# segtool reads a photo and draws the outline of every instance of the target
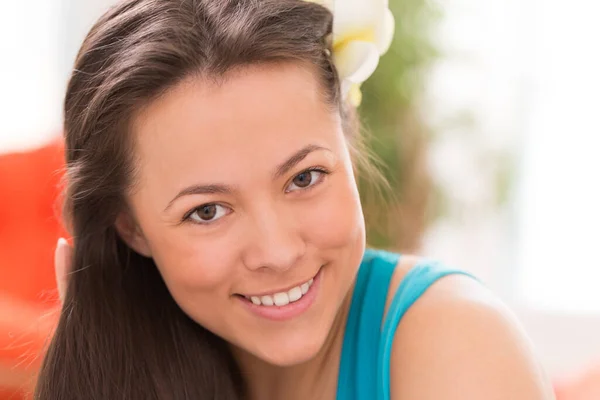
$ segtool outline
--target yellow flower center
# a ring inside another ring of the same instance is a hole
[[[350,89],[349,93],[348,94],[348,99],[351,105],[352,104],[355,108],[359,107],[362,101],[362,97],[361,86],[360,84],[353,84]]]
[[[349,43],[355,41],[371,42],[375,42],[376,37],[375,30],[370,28],[363,28],[357,29],[351,31],[345,32],[339,37],[334,37],[334,41],[332,46],[334,51],[338,51],[339,50]]]

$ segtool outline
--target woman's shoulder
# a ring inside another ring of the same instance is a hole
[[[501,399],[552,399],[550,387],[542,370],[536,361],[532,347],[523,330],[510,310],[479,281],[463,274],[450,274],[434,282],[405,313],[395,332],[391,356],[391,399],[409,398],[432,399]],[[401,284],[416,266],[427,264],[422,258],[411,256],[401,256],[391,278],[386,305],[386,314]]]
[[[427,288],[407,313],[407,316],[414,314],[413,309],[430,309],[434,307],[449,306],[448,301],[457,302],[469,300],[476,303],[488,303],[493,300],[498,301],[492,293],[473,277],[456,269],[451,269],[439,263],[414,255],[397,255],[397,261],[390,282],[386,301],[385,314],[404,281],[411,280],[413,284],[416,279],[424,279],[430,281]],[[415,270],[434,266],[438,270],[427,277],[415,277]],[[382,252],[387,255],[396,255],[393,253]]]

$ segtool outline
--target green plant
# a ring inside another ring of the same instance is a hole
[[[433,187],[426,168],[426,149],[430,133],[419,105],[428,68],[438,55],[430,32],[442,14],[432,2],[425,0],[390,0],[390,7],[396,18],[395,38],[389,51],[381,60],[377,71],[363,86],[364,97],[359,111],[364,127],[370,133],[367,145],[381,162],[384,174],[390,185],[390,191],[384,191],[384,195],[376,198],[364,195],[365,212],[370,216],[367,226],[369,244],[376,247],[391,248],[403,251],[414,251],[418,249],[428,220],[427,214]],[[359,184],[362,193],[368,193],[369,182],[360,179]]]

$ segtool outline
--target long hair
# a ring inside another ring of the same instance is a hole
[[[135,144],[130,129],[135,113],[186,78],[197,75],[207,79],[225,79],[227,71],[252,64],[290,62],[304,63],[313,67],[323,92],[324,104],[337,108],[343,116],[349,131],[356,125],[340,98],[340,81],[330,58],[328,37],[332,30],[332,15],[326,8],[303,0],[127,0],[109,10],[92,28],[79,51],[67,89],[64,105],[64,125],[67,167],[64,216],[74,240],[73,268],[57,327],[44,358],[34,396],[38,400],[156,400],[240,399],[243,391],[243,379],[225,342],[189,318],[172,299],[152,259],[141,256],[128,247],[116,232],[115,223],[118,214],[126,209],[126,195],[135,185],[136,171]]]

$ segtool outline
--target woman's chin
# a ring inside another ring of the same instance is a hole
[[[313,334],[312,338],[305,336],[299,340],[284,340],[259,343],[255,344],[250,352],[256,357],[269,364],[280,367],[289,367],[307,362],[316,357],[324,346],[325,339]]]
[[[300,349],[291,349],[283,351],[274,350],[274,351],[268,353],[264,353],[259,356],[263,361],[269,364],[280,367],[289,367],[302,364],[307,362],[314,358],[318,354],[320,349],[311,349],[304,348]]]

